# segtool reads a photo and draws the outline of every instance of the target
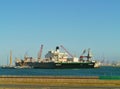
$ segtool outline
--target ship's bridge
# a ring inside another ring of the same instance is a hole
[[[51,50],[53,51],[48,51],[48,52],[45,56],[45,58],[48,58],[53,61],[59,61],[60,62],[67,61],[68,55],[68,54],[64,52],[60,52],[59,50],[54,50],[56,51]]]

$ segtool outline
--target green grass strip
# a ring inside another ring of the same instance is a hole
[[[106,80],[120,80],[120,76],[99,76],[99,79]]]

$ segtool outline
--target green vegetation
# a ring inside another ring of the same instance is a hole
[[[106,80],[120,80],[120,76],[100,76],[99,79]]]

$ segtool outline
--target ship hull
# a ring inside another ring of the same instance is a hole
[[[85,68],[94,68],[94,63],[56,63],[55,66],[55,68],[60,69],[72,69]]]
[[[47,62],[35,62],[31,63],[33,62],[29,62],[24,65],[26,66],[31,66],[29,67],[33,68],[37,69],[35,68],[40,69],[73,69],[86,68],[94,68],[95,63],[94,62],[82,63],[70,62],[72,63],[61,63]],[[20,63],[16,63],[16,66],[21,66]]]

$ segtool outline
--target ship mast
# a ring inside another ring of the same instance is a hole
[[[91,60],[89,59],[92,58],[91,52],[90,51],[90,47],[88,50],[87,61]]]

